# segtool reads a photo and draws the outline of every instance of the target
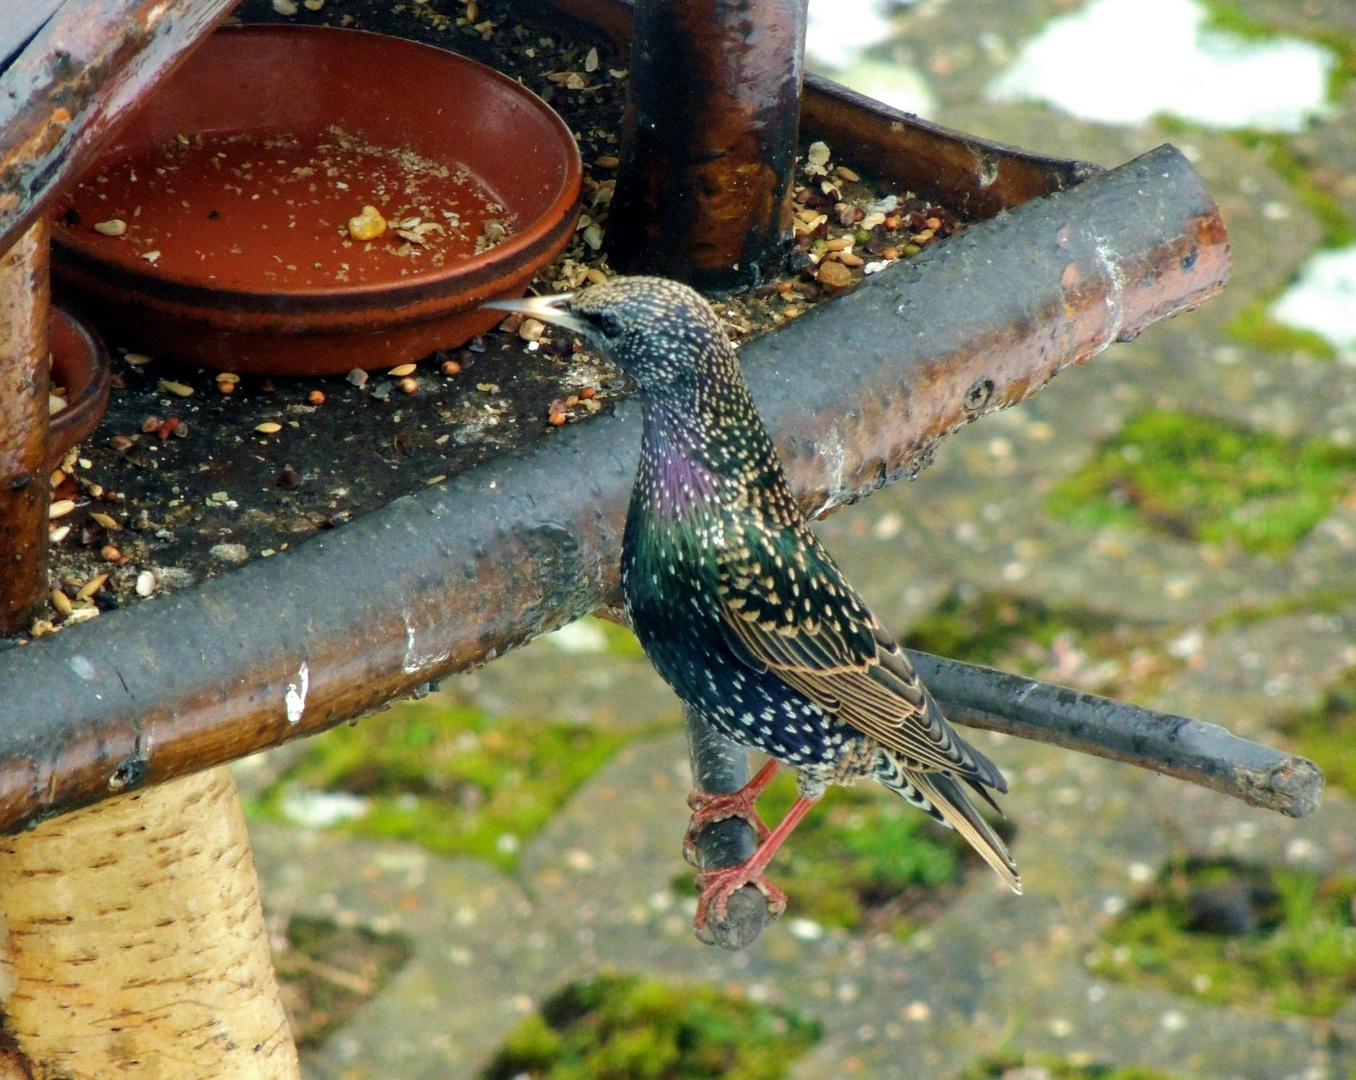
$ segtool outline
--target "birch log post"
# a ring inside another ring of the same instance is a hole
[[[95,1080],[132,1075],[145,1080],[298,1080],[297,1056],[278,993],[243,813],[229,768],[221,767],[108,800],[0,841],[0,911],[7,925],[8,947],[0,962],[0,989],[6,1025],[38,1080]]]

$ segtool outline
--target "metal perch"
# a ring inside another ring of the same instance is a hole
[[[1204,786],[1257,806],[1298,818],[1312,813],[1322,802],[1324,775],[1312,761],[1232,735],[1222,727],[967,663],[910,650],[909,658],[950,719],[957,723],[1043,742],[1151,770]],[[721,794],[738,790],[749,780],[748,752],[720,736],[689,711],[687,719],[694,787]],[[732,950],[752,944],[768,920],[764,896],[750,885],[731,899],[724,920],[710,915],[703,940]],[[756,847],[753,831],[743,819],[728,819],[705,828],[696,840],[701,869],[723,869],[746,860]]]

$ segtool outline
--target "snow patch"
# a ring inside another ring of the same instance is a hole
[[[1285,325],[1318,333],[1338,348],[1340,360],[1356,366],[1356,245],[1341,249],[1315,252],[1308,260],[1297,279],[1270,308],[1271,319]]]
[[[1206,27],[1208,10],[1195,0],[1095,0],[1077,12],[1054,19],[1022,49],[1016,61],[986,88],[986,97],[992,102],[1042,101],[1086,121],[1137,126],[1164,112],[1217,130],[1247,127],[1293,133],[1326,112],[1327,79],[1337,59],[1328,49],[1293,37],[1256,41]]]

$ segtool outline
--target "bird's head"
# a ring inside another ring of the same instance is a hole
[[[709,303],[692,288],[667,279],[639,276],[615,278],[573,293],[487,303],[485,307],[520,313],[572,331],[605,355],[634,380],[641,391],[653,394],[681,394],[712,374],[712,365],[729,356],[730,350],[721,325]]]

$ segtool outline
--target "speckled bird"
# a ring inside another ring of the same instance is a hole
[[[828,786],[872,778],[966,838],[1016,893],[1021,882],[1010,852],[968,798],[967,787],[996,808],[988,789],[1006,793],[1006,782],[997,768],[952,729],[897,644],[876,620],[811,530],[792,496],[774,447],[755,407],[732,347],[708,301],[684,285],[654,277],[621,277],[574,293],[494,304],[574,331],[616,363],[637,384],[643,407],[643,449],[624,534],[622,582],[629,619],[647,656],[684,703],[725,736],[772,759],[742,790],[731,795],[693,794],[688,844],[710,822],[737,815],[750,821],[761,843],[745,864],[700,874],[699,926],[712,910],[721,917],[729,896],[748,883],[762,889],[773,915],[785,909],[785,896],[763,877],[775,852]],[[780,763],[796,770],[800,797],[776,829],[769,831],[753,805]]]

